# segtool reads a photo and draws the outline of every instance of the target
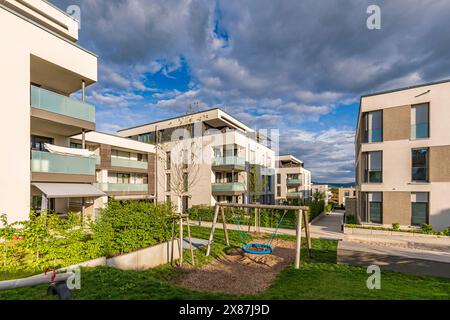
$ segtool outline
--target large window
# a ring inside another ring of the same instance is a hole
[[[281,184],[281,174],[277,174],[277,184]]]
[[[382,142],[382,110],[378,111],[368,112],[364,114],[363,125],[364,123],[364,139],[363,139],[365,143]]]
[[[171,177],[170,173],[167,173],[166,176],[166,191],[171,191]]]
[[[428,181],[428,148],[419,148],[417,149],[412,149],[412,181]]]
[[[426,104],[413,105],[411,109],[411,139],[429,138],[429,103],[424,103]]]
[[[364,162],[365,167],[364,174],[364,182],[369,183],[382,183],[382,151],[375,151],[373,152],[368,152],[364,154]]]
[[[171,169],[171,152],[169,151],[167,152],[166,153],[166,169]]]
[[[411,204],[412,220],[411,224],[414,225],[419,226],[423,224],[428,223],[428,193],[426,192],[414,192],[416,193],[411,193]]]
[[[372,193],[368,193],[368,201],[369,207],[368,205],[369,215],[369,221],[372,223],[377,223],[381,224],[382,222],[382,193],[380,192],[370,192]]]
[[[130,159],[130,152],[128,152],[124,151],[113,149],[111,151],[111,156],[112,158],[125,159]]]

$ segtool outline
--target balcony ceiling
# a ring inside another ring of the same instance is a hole
[[[30,63],[31,65],[30,82],[41,86],[63,94],[68,95],[78,91],[82,88],[82,80],[86,81],[86,86],[87,86],[95,82],[69,70],[63,68],[38,57],[32,55]]]
[[[55,134],[69,137],[78,134],[82,132],[81,128],[76,126],[72,126],[65,123],[60,123],[53,121],[32,116],[31,118],[31,129],[32,133],[35,132],[43,132],[51,134]]]

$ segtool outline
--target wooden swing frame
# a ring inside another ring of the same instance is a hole
[[[260,220],[260,209],[279,210],[293,210],[297,212],[296,223],[296,248],[295,261],[294,265],[295,269],[299,269],[301,256],[301,242],[302,220],[305,227],[305,233],[307,241],[308,253],[311,258],[312,254],[312,250],[310,225],[307,219],[307,213],[310,208],[303,206],[275,205],[249,204],[227,203],[216,203],[214,213],[207,249],[206,256],[209,256],[214,238],[214,234],[219,212],[220,210],[222,221],[225,241],[226,245],[230,245],[229,240],[227,224],[225,216],[225,207],[238,208],[244,208],[247,214],[251,214],[251,210],[254,209],[255,215],[255,224],[254,229],[257,233],[261,233]],[[248,233],[251,229],[250,223],[248,227]]]

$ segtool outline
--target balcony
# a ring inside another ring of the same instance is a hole
[[[301,198],[303,197],[303,193],[301,192],[287,192],[287,198]]]
[[[127,168],[140,169],[147,170],[148,168],[148,162],[146,161],[141,161],[129,159],[111,157],[111,165],[114,167],[122,167]]]
[[[45,89],[31,85],[31,107],[42,110],[62,115],[81,120],[94,123],[95,121],[95,107],[91,105]]]
[[[298,186],[302,184],[302,181],[299,179],[290,178],[286,180],[286,184],[289,186]]]
[[[241,194],[245,192],[245,187],[243,183],[235,182],[231,182],[233,183],[213,183],[212,186],[212,192],[213,194],[224,195],[230,195]]]
[[[31,171],[37,173],[49,173],[66,174],[89,175],[95,175],[95,157],[87,157],[64,155],[38,151],[32,151],[31,156]]]
[[[237,156],[228,156],[224,157],[217,157],[213,158],[212,162],[212,166],[214,170],[221,171],[232,170],[241,171],[245,170],[245,159]]]
[[[94,186],[99,189],[105,192],[118,192],[127,193],[136,192],[147,193],[148,191],[148,184],[133,184],[111,183],[95,183]]]

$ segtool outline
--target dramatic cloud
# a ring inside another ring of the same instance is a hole
[[[196,103],[196,108],[203,109],[219,106],[245,122],[257,128],[280,128],[281,152],[290,152],[302,159],[313,172],[313,181],[350,181],[354,180],[353,165],[353,131],[355,126],[357,105],[360,94],[447,78],[450,74],[450,33],[446,32],[450,13],[450,1],[444,0],[375,1],[361,0],[284,0],[280,1],[266,0],[83,0],[52,0],[61,8],[77,3],[81,8],[80,44],[100,54],[99,82],[89,90],[89,97],[97,106],[98,128],[109,131],[186,112],[187,106]],[[381,30],[368,30],[366,26],[367,8],[371,3],[381,6]]]

